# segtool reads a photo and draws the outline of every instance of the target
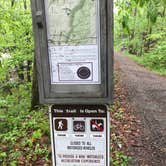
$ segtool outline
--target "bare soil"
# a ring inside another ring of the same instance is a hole
[[[126,98],[128,99],[131,106],[134,110],[133,114],[138,118],[140,122],[138,126],[140,130],[140,136],[136,138],[137,143],[129,147],[130,154],[133,154],[133,159],[130,164],[132,166],[166,166],[166,77],[157,75],[141,66],[137,65],[134,61],[129,58],[124,56],[118,51],[115,55],[115,64],[117,68],[119,74],[120,72],[121,84],[125,89],[127,93]]]

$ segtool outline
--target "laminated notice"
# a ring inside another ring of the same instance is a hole
[[[67,0],[63,1],[57,0],[54,1],[50,0],[45,0],[45,4],[47,32],[48,48],[50,68],[51,82],[53,84],[101,84],[100,63],[100,37],[99,19],[99,0]]]

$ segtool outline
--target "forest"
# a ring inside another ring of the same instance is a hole
[[[34,53],[34,44],[30,0],[1,0],[0,3],[0,165],[4,166],[31,165],[51,165],[50,134],[47,106],[37,105],[38,99],[34,97],[36,91],[34,91],[35,76]],[[152,71],[161,75],[166,75],[166,0],[116,0],[114,3],[114,40],[115,50],[124,52],[125,55]],[[122,144],[118,137],[113,133],[112,134],[113,139],[110,148],[112,151],[111,161],[114,166],[125,166],[131,158],[122,149]],[[117,121],[123,121],[123,110],[119,104],[121,102],[116,99],[113,106],[111,106],[111,114]]]
[[[126,52],[130,57],[134,59],[139,63],[148,68],[160,74],[165,75],[166,73],[166,39],[166,0],[116,0],[115,3],[116,10],[115,19],[115,46]]]

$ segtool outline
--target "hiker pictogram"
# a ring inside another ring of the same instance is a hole
[[[62,121],[62,120],[58,122],[58,129],[62,130],[64,125]]]
[[[101,119],[93,119],[89,122],[91,123],[91,131],[95,131],[100,132],[104,131],[104,121]]]
[[[60,131],[66,131],[67,129],[67,120],[65,119],[55,119],[55,130]]]

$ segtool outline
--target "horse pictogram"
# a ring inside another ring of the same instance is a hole
[[[104,121],[101,119],[93,119],[89,122],[91,123],[91,131],[95,131],[100,132],[104,131]]]

